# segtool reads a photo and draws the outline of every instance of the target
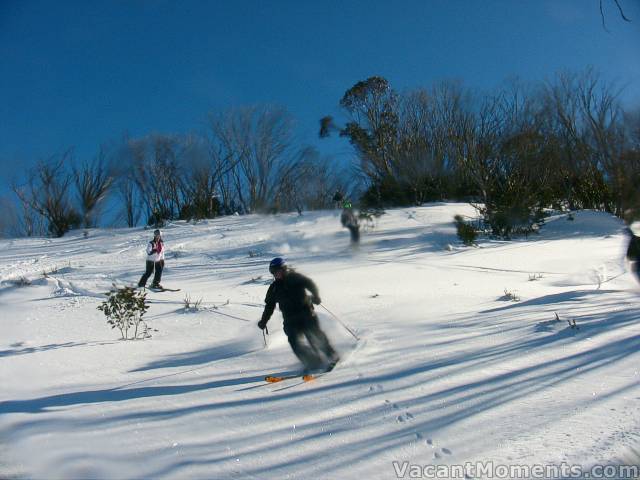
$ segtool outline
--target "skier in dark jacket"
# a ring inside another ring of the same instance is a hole
[[[339,358],[326,336],[319,326],[318,319],[313,306],[321,303],[318,288],[312,280],[288,267],[282,258],[276,257],[270,263],[269,270],[275,279],[269,287],[265,300],[266,305],[261,319],[258,324],[259,329],[265,329],[278,302],[284,321],[284,331],[294,353],[303,364],[306,372],[323,368],[328,371],[334,367]],[[311,292],[311,296],[307,295],[307,291]],[[305,337],[308,344],[303,342]]]
[[[635,276],[638,281],[640,281],[640,236],[637,234],[640,233],[640,222],[635,222],[628,230],[631,236],[627,251],[626,256],[630,263],[632,272]]]
[[[145,287],[148,279],[154,272],[154,277],[151,288],[155,288],[162,289],[160,282],[164,265],[165,253],[164,244],[160,230],[156,229],[154,232],[154,238],[147,245],[146,254],[147,252],[146,269],[138,284],[139,287]]]

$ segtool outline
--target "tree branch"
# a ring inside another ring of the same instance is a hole
[[[603,7],[603,0],[599,0],[599,6],[602,23],[603,28],[606,32],[610,32],[608,28],[606,27],[604,10]],[[622,7],[619,2],[619,0],[613,0],[619,12],[622,19],[627,22],[631,22],[631,19],[630,19],[626,16]]]
[[[626,17],[622,8],[619,3],[619,0],[614,0],[615,3],[623,20],[628,21],[626,22],[631,22],[631,20],[627,17]]]

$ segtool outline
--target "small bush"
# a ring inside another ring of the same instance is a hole
[[[100,305],[97,308],[103,312],[107,318],[107,322],[113,328],[119,328],[123,340],[136,339],[142,339],[150,337],[149,329],[142,318],[149,308],[146,298],[146,292],[138,291],[131,287],[117,288],[114,284],[114,289],[107,294],[108,298]],[[129,336],[131,329],[134,332]]]
[[[477,237],[477,232],[473,226],[464,221],[463,217],[461,215],[457,215],[453,218],[455,223],[458,237],[465,245],[473,245]]]
[[[511,239],[513,235],[523,235],[527,236],[538,231],[538,227],[537,223],[543,218],[543,213],[540,209],[515,204],[506,206],[502,205],[480,208],[479,211],[482,215],[485,223],[491,228],[492,234],[496,237],[503,239]]]
[[[184,308],[185,312],[195,312],[199,311],[201,306],[202,300],[202,298],[198,299],[199,300],[193,301],[190,296],[190,295],[186,294],[184,300],[183,298]]]
[[[147,226],[155,228],[161,228],[165,227],[167,221],[173,217],[172,212],[167,208],[160,209],[156,209],[152,211],[147,220]]]
[[[70,230],[77,228],[82,224],[82,216],[77,211],[70,207],[67,211],[60,211],[58,215],[51,219],[48,228],[50,234],[56,237],[61,237]]]
[[[58,274],[60,269],[56,266],[53,266],[48,270],[45,268],[42,273],[43,277],[44,278],[48,278],[51,276]]]
[[[502,299],[516,302],[520,301],[520,297],[516,291],[509,291],[506,289],[504,289],[504,297],[502,297]]]

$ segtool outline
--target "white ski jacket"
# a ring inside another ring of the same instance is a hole
[[[147,245],[146,251],[147,253],[147,261],[157,262],[165,259],[165,249],[164,244],[161,239],[157,244],[154,241],[150,241]]]

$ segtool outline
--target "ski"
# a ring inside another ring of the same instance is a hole
[[[301,375],[284,375],[282,376],[266,376],[264,380],[268,383],[276,383],[281,382],[285,380],[297,378]]]
[[[150,286],[149,290],[156,292],[166,292],[164,291],[171,292],[177,292],[182,290],[180,289],[162,288],[151,288]]]
[[[264,380],[268,383],[278,383],[287,380],[300,378],[303,382],[307,382],[315,380],[319,376],[323,375],[329,372],[329,370],[324,371],[320,371],[316,373],[302,374],[289,375],[273,376],[266,376]]]
[[[301,377],[299,376],[295,377],[301,381],[291,383],[287,382],[285,386],[272,390],[275,392],[279,392],[283,390],[287,390],[293,388],[298,387],[305,384],[310,383],[323,376],[329,372],[318,372],[320,373],[308,374]]]
[[[303,382],[306,382],[314,380],[319,376],[323,375],[330,372],[334,369],[337,364],[339,359],[336,359],[328,364],[323,368],[319,368],[311,370],[307,370],[308,373],[303,372],[301,373],[292,374],[274,375],[269,375],[264,378],[267,383],[278,383],[290,379],[301,378]]]
[[[268,383],[278,383],[286,380],[300,378],[305,382],[311,381],[315,379],[315,375],[311,374],[307,374],[303,375],[299,374],[297,375],[275,376],[266,376],[264,380]]]

